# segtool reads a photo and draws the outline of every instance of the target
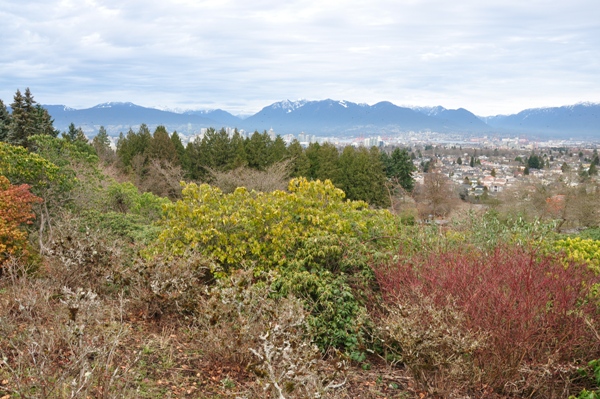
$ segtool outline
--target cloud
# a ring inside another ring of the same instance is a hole
[[[30,87],[38,102],[61,103],[75,107],[88,107],[104,101],[129,101],[148,106],[160,105],[184,108],[221,108],[234,112],[254,112],[273,101],[302,98],[315,99],[331,98],[370,103],[387,100],[400,104],[464,107],[480,114],[515,112],[528,107],[565,104],[580,101],[600,101],[600,43],[600,24],[596,21],[600,6],[595,0],[575,0],[568,2],[498,0],[449,2],[437,0],[415,1],[375,0],[371,2],[295,0],[285,2],[262,0],[252,2],[179,0],[168,2],[133,0],[125,2],[113,0],[26,0],[16,3],[0,1],[0,18],[5,22],[1,39],[3,55],[0,60],[0,98],[9,103],[16,89]]]

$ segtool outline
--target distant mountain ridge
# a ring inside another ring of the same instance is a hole
[[[491,117],[481,118],[490,126],[507,130],[514,130],[532,134],[538,134],[553,135],[560,134],[564,136],[570,135],[577,137],[593,137],[600,138],[600,104],[587,102],[559,107],[526,109],[516,114],[510,115],[499,115]]]
[[[411,131],[425,131],[471,135],[496,134],[525,134],[543,138],[600,138],[600,103],[583,103],[561,107],[528,109],[513,115],[499,115],[480,118],[464,108],[450,110],[440,106],[430,107],[401,107],[385,101],[372,105],[327,99],[318,101],[299,100],[295,101],[284,100],[265,107],[255,114],[243,119],[223,110],[190,110],[177,112],[139,106],[129,102],[112,102],[100,104],[87,109],[75,109],[62,105],[44,105],[54,119],[56,128],[65,131],[70,123],[81,126],[89,136],[93,136],[101,125],[106,127],[110,135],[117,135],[121,132],[125,133],[131,128],[136,130],[142,122],[152,129],[159,125],[165,125],[169,131],[176,130],[183,135],[192,135],[207,127],[234,127],[251,132],[273,129],[278,134],[297,134],[301,132],[323,136],[386,135]]]

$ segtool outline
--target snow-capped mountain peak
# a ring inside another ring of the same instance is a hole
[[[107,102],[105,103],[99,104],[91,108],[111,108],[119,106],[124,107],[136,107],[138,106],[130,102]]]
[[[288,113],[292,112],[301,107],[305,105],[308,101],[303,99],[295,101],[286,100],[274,103],[271,106],[272,109],[281,109],[285,111]]]

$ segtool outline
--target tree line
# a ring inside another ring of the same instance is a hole
[[[224,129],[209,128],[204,135],[198,137],[185,146],[176,130],[171,135],[164,126],[158,126],[152,133],[146,124],[142,124],[136,132],[131,127],[126,134],[121,133],[116,143],[116,152],[111,146],[111,141],[104,127],[100,127],[99,132],[90,143],[81,128],[71,123],[67,131],[62,132],[62,139],[77,146],[81,151],[96,155],[106,166],[113,165],[121,172],[127,174],[142,191],[151,191],[155,194],[176,197],[181,179],[212,183],[215,173],[239,170],[264,172],[274,165],[283,163],[286,167],[282,169],[286,179],[304,177],[310,180],[330,180],[346,193],[346,198],[352,200],[363,200],[376,207],[390,207],[390,195],[399,191],[411,191],[414,186],[413,172],[415,168],[407,150],[398,148],[386,151],[374,147],[370,148],[349,146],[339,148],[330,143],[312,143],[305,148],[296,139],[287,145],[280,135],[273,138],[265,131],[261,133],[257,131],[245,138],[236,129],[231,135]],[[57,137],[61,134],[53,125],[53,120],[48,111],[35,101],[28,87],[23,95],[18,89],[9,110],[0,99],[0,141],[35,151],[35,145],[29,138],[40,134]]]
[[[152,134],[146,125],[142,124],[137,132],[130,129],[126,135],[121,134],[116,145],[116,161],[120,168],[132,171],[142,177],[148,175],[153,167],[152,163],[157,161],[163,165],[173,165],[181,169],[182,175],[189,180],[196,180],[210,183],[215,172],[226,172],[242,168],[263,171],[278,163],[286,163],[286,178],[304,177],[310,180],[331,180],[335,186],[343,190],[347,198],[353,200],[363,200],[374,206],[385,207],[390,205],[390,182],[395,182],[394,186],[409,191],[414,188],[414,179],[412,175],[415,169],[407,150],[396,148],[390,153],[379,150],[376,146],[371,148],[347,146],[341,149],[330,143],[311,143],[305,148],[295,139],[288,146],[279,135],[273,139],[265,130],[262,134],[256,131],[249,137],[244,138],[236,129],[230,136],[225,129],[209,128],[202,137],[198,137],[184,146],[176,131],[170,136],[164,126],[158,126]],[[94,141],[103,142],[105,133],[101,132]]]

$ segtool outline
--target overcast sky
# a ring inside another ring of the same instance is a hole
[[[585,101],[600,102],[600,1],[596,0],[317,0],[204,0],[0,0],[0,98],[9,105],[16,90],[30,88],[37,102],[83,108],[110,101],[129,101],[144,106],[195,109],[221,108],[235,114],[256,112],[275,101],[305,99],[312,100],[333,99],[372,104],[388,100],[397,105],[462,107],[482,116],[517,112],[526,108],[565,105]]]

